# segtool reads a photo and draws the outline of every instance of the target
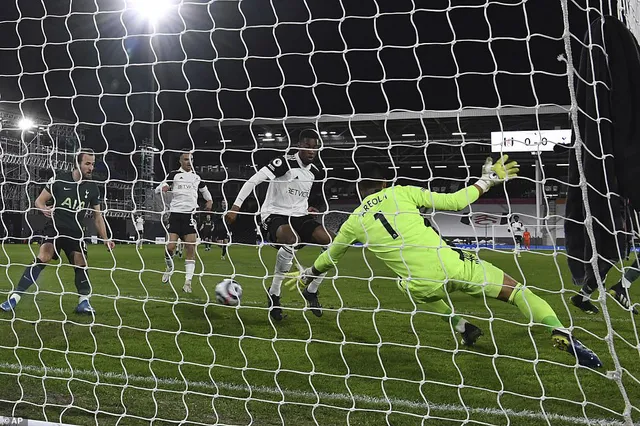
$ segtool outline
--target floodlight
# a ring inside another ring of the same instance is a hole
[[[34,127],[34,125],[35,125],[33,120],[28,118],[23,118],[18,122],[18,126],[20,130],[28,130]]]
[[[130,7],[142,18],[154,24],[160,20],[165,15],[172,3],[168,0],[129,0]]]

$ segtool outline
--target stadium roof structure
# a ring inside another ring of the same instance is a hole
[[[408,165],[414,163],[423,165],[426,155],[437,164],[459,164],[462,156],[462,145],[466,163],[482,163],[491,149],[491,132],[500,131],[570,129],[569,106],[546,105],[535,107],[506,107],[499,109],[470,108],[457,111],[393,112],[386,114],[358,114],[351,116],[290,117],[285,119],[227,120],[205,120],[200,122],[199,128],[191,129],[197,149],[205,146],[209,149],[243,150],[248,151],[259,149],[272,150],[283,150],[295,145],[298,132],[305,128],[314,128],[321,132],[323,147],[323,156],[333,165],[352,165],[351,151],[366,147],[390,152],[394,159]],[[526,153],[518,155],[523,163],[534,163],[535,156]],[[560,163],[566,163],[566,149],[562,149]],[[553,164],[553,153],[543,153],[549,159]]]

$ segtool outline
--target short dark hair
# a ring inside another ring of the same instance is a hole
[[[305,129],[300,132],[300,134],[298,140],[298,144],[302,143],[305,139],[314,139],[319,141],[320,137],[317,132],[313,129]]]
[[[358,185],[359,185],[360,191],[369,191],[367,190],[382,188],[383,183],[386,179],[387,167],[381,164],[374,162],[365,162],[357,165],[360,175],[361,180]]]
[[[77,165],[80,165],[83,159],[83,156],[86,155],[95,155],[95,153],[93,149],[89,148],[82,148],[78,153],[76,157]]]

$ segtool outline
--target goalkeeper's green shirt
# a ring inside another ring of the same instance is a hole
[[[447,246],[436,231],[424,224],[424,220],[418,209],[423,206],[437,210],[456,211],[461,210],[478,199],[480,192],[474,185],[451,194],[442,194],[429,191],[423,188],[411,186],[394,186],[382,190],[365,198],[362,203],[342,225],[338,234],[329,248],[316,261],[313,267],[322,272],[327,271],[337,264],[349,247],[355,242],[359,242],[372,252],[400,277],[438,287],[446,277],[456,274],[463,264],[460,260],[460,254]]]

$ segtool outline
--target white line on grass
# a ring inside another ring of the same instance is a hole
[[[589,419],[552,413],[545,414],[529,410],[513,410],[509,409],[501,410],[495,408],[479,407],[474,408],[453,404],[427,403],[394,398],[385,399],[363,395],[351,395],[339,393],[318,392],[317,396],[322,400],[331,400],[345,402],[356,402],[388,406],[390,402],[394,406],[400,406],[434,411],[457,412],[466,412],[498,416],[507,416],[541,420],[545,419],[563,421],[568,423],[595,426],[623,426],[627,423],[611,419]],[[189,388],[201,388],[213,390],[248,391],[248,386],[222,382],[185,381],[177,378],[157,378],[108,372],[75,369],[43,367],[36,366],[5,363],[0,363],[0,370],[9,370],[20,372],[36,373],[50,377],[70,376],[79,377],[95,380],[97,375],[104,379],[115,379],[132,382],[151,383],[155,385],[185,385]],[[276,388],[264,386],[250,386],[253,392],[277,396],[281,398],[283,394],[292,397],[316,400],[316,394],[312,392],[284,389],[280,390]],[[68,380],[72,377],[60,377]]]

